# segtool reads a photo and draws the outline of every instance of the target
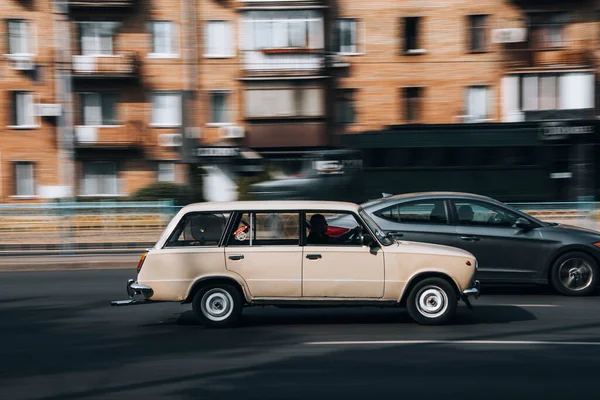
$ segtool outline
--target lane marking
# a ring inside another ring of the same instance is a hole
[[[600,347],[600,342],[587,342],[565,341],[516,341],[494,340],[382,340],[380,341],[328,341],[306,342],[302,343],[305,345],[329,345],[333,346],[344,345],[377,345],[396,344],[400,345],[423,344],[464,344],[487,345],[546,345],[569,346],[593,346]]]
[[[493,306],[505,306],[524,307],[559,307],[562,305],[548,304],[490,304]]]

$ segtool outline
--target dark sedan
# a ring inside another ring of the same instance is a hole
[[[431,192],[390,196],[364,203],[362,207],[369,213],[380,227],[389,233],[393,233],[400,240],[425,242],[452,246],[464,249],[475,255],[479,262],[478,279],[483,283],[530,283],[551,284],[560,292],[566,295],[581,296],[591,294],[597,286],[600,257],[600,232],[566,225],[544,222],[489,197],[462,193]]]

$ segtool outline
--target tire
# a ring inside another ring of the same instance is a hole
[[[458,295],[452,285],[442,278],[428,278],[419,282],[414,286],[409,294],[407,301],[407,309],[409,314],[413,320],[422,325],[438,325],[446,323],[453,317],[456,312],[458,299]]]
[[[224,328],[234,326],[240,316],[243,306],[242,297],[239,291],[235,287],[225,284],[214,284],[205,286],[199,289],[192,299],[192,308],[196,319],[206,327],[213,328]]]
[[[595,291],[598,284],[598,264],[592,257],[585,253],[581,252],[569,252],[558,258],[551,267],[551,285],[560,293],[567,296],[585,296],[590,295]]]

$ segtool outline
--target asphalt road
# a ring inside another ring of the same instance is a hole
[[[316,399],[361,399],[381,396],[410,399],[471,399],[570,399],[599,397],[598,368],[600,364],[600,297],[570,298],[555,295],[549,290],[535,287],[514,289],[485,288],[473,311],[461,307],[454,323],[448,326],[426,327],[414,324],[402,309],[356,309],[294,310],[271,308],[247,308],[240,327],[228,330],[207,330],[195,322],[188,305],[161,304],[116,308],[109,306],[109,300],[125,298],[125,280],[131,276],[131,270],[0,272],[0,399]]]

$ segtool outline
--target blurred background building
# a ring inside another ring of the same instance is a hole
[[[315,197],[336,186],[327,181],[321,190],[312,178],[360,169],[360,177],[351,184],[344,180],[345,198],[361,201],[381,194],[421,190],[465,190],[514,201],[570,200],[595,197],[600,185],[596,89],[600,46],[599,3],[592,0],[488,0],[476,2],[464,0],[375,0],[364,2],[345,0],[4,0],[0,5],[3,57],[0,67],[1,112],[0,117],[0,202],[25,202],[61,198],[110,198],[127,196],[156,181],[193,185],[196,172],[202,170],[205,199],[220,200],[239,198],[239,177],[251,176],[268,166],[276,183],[257,188],[258,198],[303,196],[285,191],[295,187],[311,188]],[[346,153],[327,151],[340,148],[354,150]]]

